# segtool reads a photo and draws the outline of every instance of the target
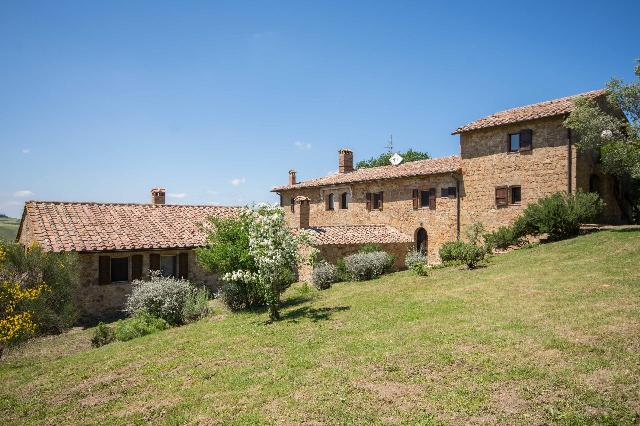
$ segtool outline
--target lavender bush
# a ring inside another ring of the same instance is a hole
[[[315,265],[312,275],[312,280],[313,284],[318,290],[322,290],[330,288],[333,283],[339,281],[338,271],[337,267],[326,262],[322,262]]]
[[[155,317],[163,319],[172,325],[177,325],[185,323],[188,319],[184,318],[185,307],[198,291],[197,287],[187,280],[161,276],[160,273],[153,271],[149,281],[135,280],[133,283],[133,289],[131,294],[128,298],[125,307],[125,311],[131,315],[144,311]],[[206,308],[206,306],[200,303],[199,306]],[[196,315],[191,312],[190,316]]]
[[[358,281],[371,279],[379,276],[391,268],[393,261],[393,257],[389,254],[383,251],[377,251],[379,252],[363,253],[358,253],[345,257],[344,260],[347,273],[350,279]]]

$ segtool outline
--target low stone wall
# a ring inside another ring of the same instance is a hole
[[[347,244],[343,245],[326,245],[316,246],[319,250],[319,257],[334,265],[336,264],[338,260],[352,254],[357,253],[362,246],[361,244]],[[392,244],[378,244],[383,250],[394,256],[394,268],[399,270],[404,268],[404,262],[407,252],[413,248],[414,243],[394,243]],[[311,282],[312,272],[312,268],[308,265],[300,265],[298,272],[298,277],[299,281],[304,281]],[[303,249],[303,257],[306,255],[308,249]]]

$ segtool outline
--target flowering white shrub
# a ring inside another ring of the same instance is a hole
[[[409,269],[414,270],[420,266],[417,265],[422,265],[427,263],[427,259],[426,255],[419,251],[414,250],[410,250],[407,254],[405,258],[405,266]]]
[[[392,266],[393,258],[391,255],[383,251],[378,252],[364,253],[358,253],[345,257],[344,261],[347,273],[351,279],[358,281],[371,279],[381,275]]]
[[[322,290],[330,288],[333,283],[339,281],[338,272],[337,267],[325,262],[316,264],[314,268],[312,274],[312,280],[313,284],[318,290]]]
[[[255,271],[236,270],[223,275],[223,280],[227,283],[236,283],[236,288],[240,283],[249,284],[255,284],[255,288],[263,294],[265,302],[269,308],[270,316],[272,320],[279,318],[279,307],[280,295],[295,279],[294,269],[300,260],[298,248],[301,243],[308,241],[308,235],[302,230],[296,236],[292,233],[285,220],[284,211],[276,205],[261,204],[241,210],[240,215],[249,228],[249,253],[255,266]]]
[[[220,291],[220,296],[225,304],[232,310],[250,309],[259,306],[265,306],[265,301],[264,292],[259,282],[257,273],[239,270],[224,274],[221,278],[225,282]]]
[[[137,280],[133,281],[133,289],[126,302],[125,307],[125,311],[132,315],[144,311],[153,316],[163,319],[173,326],[184,323],[183,312],[188,299],[199,290],[187,280],[161,276],[158,271],[153,271],[149,281]]]

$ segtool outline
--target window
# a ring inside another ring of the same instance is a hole
[[[520,136],[519,132],[514,134],[510,134],[509,137],[509,151],[512,152],[518,152],[520,149]]]
[[[177,276],[176,273],[176,256],[174,255],[167,256],[161,255],[160,258],[160,267],[161,275],[167,277],[173,277]]]
[[[521,187],[519,186],[514,186],[510,187],[511,200],[511,204],[519,204],[521,201]]]
[[[376,193],[366,193],[366,207],[367,211],[371,211],[372,209],[381,210],[383,209],[383,192],[378,192]]]
[[[346,192],[345,192],[341,194],[341,198],[340,207],[342,209],[348,209],[349,199],[348,193]]]
[[[293,196],[290,200],[290,210],[293,214],[295,211],[295,199]]]
[[[383,202],[383,192],[373,193],[373,209],[375,209],[382,210]]]
[[[111,282],[125,282],[129,281],[129,257],[111,257]]]
[[[532,129],[523,129],[517,133],[513,133],[508,135],[508,148],[509,152],[515,152],[528,151],[532,149]]]
[[[429,207],[429,191],[421,191],[420,194],[420,206],[421,208],[425,208]]]
[[[454,185],[454,187],[448,187],[447,192],[449,198],[456,198],[457,194],[457,189]]]
[[[326,210],[334,210],[334,195],[335,194],[331,193],[329,194],[328,194],[326,202]]]

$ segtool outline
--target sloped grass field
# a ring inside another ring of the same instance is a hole
[[[77,423],[256,424],[390,424],[402,423],[439,424],[635,424],[640,418],[640,231],[609,231],[521,250],[493,258],[487,266],[478,270],[442,269],[425,278],[402,272],[364,283],[341,283],[326,291],[304,291],[299,283],[286,292],[283,321],[265,325],[266,312],[232,314],[216,303],[214,316],[187,326],[96,349],[89,348],[90,330],[75,330],[62,336],[39,339],[10,354],[0,364],[0,418],[3,424],[32,423],[59,424]]]
[[[0,239],[4,239],[12,242],[16,238],[20,222],[21,220],[7,217],[0,217]]]

